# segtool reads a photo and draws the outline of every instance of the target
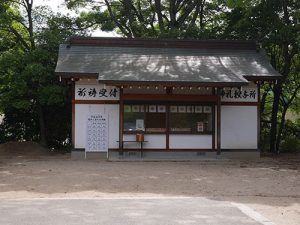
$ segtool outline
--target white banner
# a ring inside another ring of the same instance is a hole
[[[236,88],[224,88],[221,94],[222,95],[221,100],[223,102],[258,102],[258,90],[256,86],[245,86],[240,89]]]
[[[88,116],[87,121],[86,146],[85,149],[86,152],[107,152],[108,150],[108,115],[106,114],[92,114]]]
[[[108,86],[101,84],[75,84],[75,100],[119,100],[120,92],[119,88],[118,88],[114,86]]]

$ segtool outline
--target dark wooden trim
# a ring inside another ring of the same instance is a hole
[[[177,102],[181,101],[186,102],[217,102],[218,98],[217,96],[209,95],[200,95],[202,96],[194,95],[167,95],[161,94],[157,95],[137,94],[124,94],[124,98],[123,99],[127,101],[172,101]]]
[[[169,128],[170,130],[169,123],[169,114],[170,116],[169,109],[169,104],[166,104],[166,150],[167,150],[171,149],[169,147],[169,138],[170,132]]]
[[[261,118],[260,109],[261,105],[260,94],[260,86],[258,83],[257,87],[258,91],[258,98],[257,113],[257,148],[258,148],[260,152],[261,150]]]
[[[75,102],[74,104],[75,98],[75,82],[73,81],[71,85],[72,99],[71,103],[72,105],[72,125],[71,138],[71,142],[72,148],[75,148]]]
[[[209,82],[189,81],[184,81],[180,80],[176,81],[171,80],[159,81],[155,80],[151,81],[128,80],[103,80],[100,82],[107,84],[107,85],[122,86],[120,85],[127,86],[152,86],[177,87],[239,87],[249,85],[249,82]]]
[[[190,48],[195,49],[199,48],[210,49],[219,49],[242,50],[257,50],[257,46],[255,41],[251,40],[247,41],[241,40],[204,40],[168,39],[146,38],[119,38],[97,37],[75,37],[77,36],[68,38],[67,45],[68,43],[70,48],[72,45],[89,46],[114,47],[129,47],[152,48]]]
[[[214,104],[212,107],[212,148],[213,150],[217,149],[215,148],[216,128],[215,130],[216,122],[215,124],[216,116],[216,109],[215,111],[216,106]],[[215,88],[212,88],[212,95],[218,96],[216,95],[218,94],[215,89]]]
[[[175,152],[216,152],[215,150],[209,149],[171,149],[167,150],[165,149],[143,148],[144,149],[136,148],[123,148],[123,150],[124,152],[129,151],[136,151],[140,152],[142,150],[144,152],[150,151],[157,152],[168,152],[166,153]],[[111,151],[119,151],[119,149],[113,148],[112,148],[108,150]]]
[[[149,151],[158,152],[209,152],[217,152],[216,150],[208,149],[186,149],[188,148],[182,149],[171,149],[167,150],[165,149],[143,148],[142,150],[145,152]],[[257,149],[221,149],[222,152],[259,152],[259,150]],[[137,148],[124,148],[123,151],[141,151],[141,149]],[[119,149],[117,148],[110,148],[109,151],[119,151]]]
[[[123,119],[124,113],[124,103],[123,96],[124,98],[123,93],[123,88],[120,88],[120,99],[119,103],[120,101],[119,110],[119,148],[122,152],[123,148],[123,140],[124,118]]]
[[[215,126],[216,126],[215,119],[216,121],[216,116],[215,112],[216,114],[215,106],[213,106],[212,109],[212,118],[213,116],[212,121],[212,148],[214,151],[216,147],[215,146],[216,135],[216,131]]]
[[[54,73],[58,76],[61,76],[62,79],[68,79],[75,78],[73,79],[77,78],[80,79],[78,78],[94,79],[98,79],[98,73],[83,73],[67,72],[56,72]]]
[[[75,100],[73,101],[72,102],[72,103],[79,104],[120,104],[120,101],[118,100]]]
[[[74,148],[73,147],[72,152],[85,152],[85,148]]]
[[[240,106],[258,106],[259,104],[259,102],[221,102],[221,105],[225,105]]]
[[[158,135],[156,134],[166,135],[166,132],[150,132],[144,131],[143,133],[146,135]],[[141,131],[136,131],[136,130],[134,131],[124,131],[124,134],[129,135],[134,135],[138,133],[141,133]],[[146,117],[146,113],[145,116]],[[145,119],[146,122],[146,118]]]
[[[221,98],[220,91],[222,90],[218,89],[217,92],[218,96],[217,107],[217,155],[220,155],[221,153]]]
[[[249,81],[270,81],[279,80],[283,79],[283,76],[279,74],[279,75],[277,74],[272,75],[268,76],[258,75],[255,76],[247,75],[242,76],[247,79]]]
[[[222,149],[222,152],[259,152],[259,150],[257,149]]]

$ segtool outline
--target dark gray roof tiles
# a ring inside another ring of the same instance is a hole
[[[98,79],[105,81],[139,81],[148,82],[148,81],[171,82],[216,83],[214,82],[227,83],[248,83],[246,77],[280,77],[280,74],[272,68],[267,58],[263,53],[253,50],[231,50],[201,49],[167,48],[108,47],[68,45],[62,44],[59,50],[59,55],[56,70],[55,72],[59,74],[98,74]]]

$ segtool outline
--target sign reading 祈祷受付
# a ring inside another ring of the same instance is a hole
[[[108,150],[108,118],[107,114],[93,114],[88,116],[87,121],[87,125],[86,144],[85,151],[88,152],[107,152]]]
[[[78,100],[119,100],[119,92],[120,94],[119,88],[112,86],[100,85],[96,85],[76,84],[75,87],[75,99]]]
[[[236,88],[226,88],[222,90],[221,95],[221,101],[224,102],[257,102],[258,100],[258,90],[256,86],[244,86],[240,89]]]

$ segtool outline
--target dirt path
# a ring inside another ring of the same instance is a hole
[[[53,197],[58,198],[120,196],[204,196],[212,199],[225,200],[246,204],[279,225],[300,225],[300,159],[277,159],[265,158],[255,161],[212,161],[190,162],[110,162],[95,160],[71,160],[68,155],[55,155],[57,156],[29,157],[0,157],[0,198],[35,198]]]

